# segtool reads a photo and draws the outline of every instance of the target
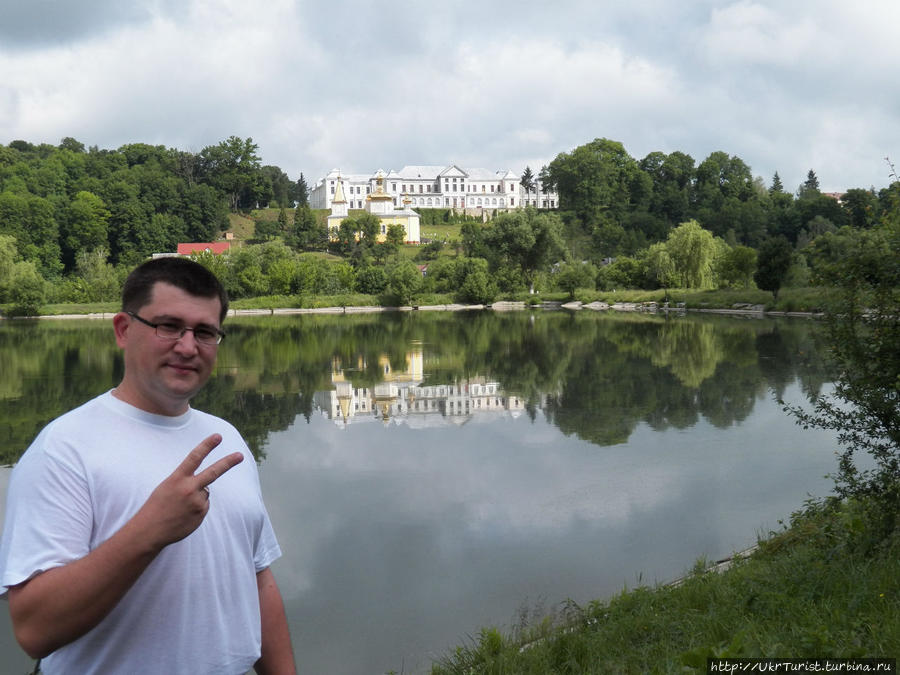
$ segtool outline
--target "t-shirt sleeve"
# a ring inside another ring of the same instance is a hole
[[[254,552],[254,561],[256,572],[259,572],[268,567],[277,559],[281,557],[282,553],[267,513],[266,512]]]
[[[51,434],[45,429],[15,467],[10,478],[2,539],[0,543],[0,593],[41,573],[84,557],[89,551],[93,519],[89,486],[80,463],[63,443],[55,442]]]

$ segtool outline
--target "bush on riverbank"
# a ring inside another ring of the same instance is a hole
[[[507,632],[487,627],[470,644],[459,647],[432,667],[433,675],[516,673],[649,673],[706,672],[707,657],[896,657],[900,644],[900,539],[896,531],[886,539],[866,520],[866,504],[827,501],[813,504],[793,516],[789,527],[761,541],[758,550],[746,558],[739,558],[723,573],[710,572],[701,560],[690,575],[678,585],[629,589],[608,601],[595,601],[582,608],[569,601],[555,614],[536,623],[526,622]]]

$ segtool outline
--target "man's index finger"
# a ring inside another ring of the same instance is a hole
[[[213,449],[221,443],[222,439],[221,435],[217,434],[212,434],[190,451],[176,471],[186,475],[193,476],[203,461]]]

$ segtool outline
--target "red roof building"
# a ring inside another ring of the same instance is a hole
[[[178,255],[188,256],[193,253],[201,253],[207,251],[217,255],[221,254],[230,249],[232,243],[228,242],[214,242],[210,243],[178,243],[177,250]]]

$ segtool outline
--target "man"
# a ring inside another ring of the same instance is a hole
[[[214,365],[229,300],[218,280],[201,265],[180,257],[147,261],[132,272],[124,285],[122,309],[113,319],[116,340],[124,355],[124,375],[119,386],[53,421],[43,429],[12,472],[0,552],[0,594],[7,591],[15,637],[30,656],[42,659],[43,673],[210,673],[294,673],[293,655],[281,596],[269,566],[281,553],[262,500],[255,463],[238,431],[222,420],[190,408],[189,401],[206,382]]]

